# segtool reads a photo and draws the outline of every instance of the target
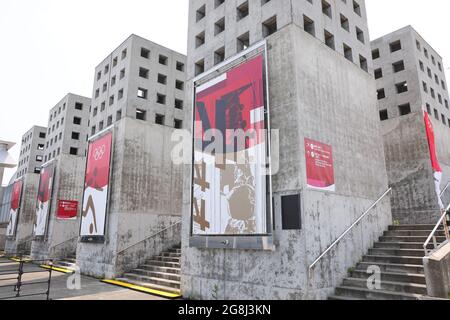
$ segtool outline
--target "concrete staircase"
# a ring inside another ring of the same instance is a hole
[[[389,228],[374,246],[349,273],[349,277],[344,280],[342,285],[336,288],[335,294],[328,299],[332,300],[415,300],[430,299],[426,297],[427,291],[422,258],[425,256],[423,245],[434,227],[433,225],[402,225],[400,226],[390,226]],[[367,280],[373,273],[368,274],[368,268],[372,266],[378,266],[381,271],[381,290],[376,289],[372,290],[368,289]],[[444,232],[442,228],[436,233],[438,244],[442,243],[446,240]],[[433,244],[430,244],[429,248],[433,248]]]
[[[75,254],[72,255],[66,258],[58,259],[53,261],[53,267],[58,268],[66,269],[70,271],[74,271],[77,269],[76,258]]]
[[[181,278],[181,246],[177,246],[152,258],[136,269],[126,273],[123,277],[116,280],[151,289],[177,294],[180,294]]]

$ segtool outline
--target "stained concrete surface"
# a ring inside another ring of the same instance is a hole
[[[103,283],[99,280],[91,277],[81,276],[81,290],[69,290],[67,287],[67,281],[71,275],[53,271],[51,284],[50,297],[53,300],[166,300],[163,298],[138,292]],[[12,287],[3,287],[17,282],[14,280],[3,280],[6,278],[13,278],[18,275],[3,275],[6,270],[18,270],[19,264],[0,257],[0,300],[5,297],[10,297],[16,295]],[[24,264],[26,273],[23,278],[25,282],[42,282],[48,280],[48,272],[36,265],[32,264]],[[47,283],[28,286],[24,286],[21,293],[28,294],[46,292],[47,288]],[[10,299],[13,300],[45,300],[47,295],[43,295]]]

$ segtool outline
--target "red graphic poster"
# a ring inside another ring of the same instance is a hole
[[[265,169],[266,165],[266,154],[268,146],[265,135],[265,123],[266,117],[264,79],[264,55],[259,55],[239,65],[196,87],[194,124],[195,146],[194,151],[192,217],[194,235],[251,235],[267,233],[267,193]],[[236,136],[237,131],[246,134],[246,138],[237,143]],[[213,141],[207,137],[211,134],[215,135]],[[213,143],[217,148],[211,150]]]
[[[443,204],[440,196],[441,190],[440,186],[442,178],[442,170],[439,163],[437,156],[434,131],[433,125],[429,117],[428,113],[424,110],[424,118],[427,138],[429,147],[430,157],[431,162],[434,173],[433,174],[434,176],[435,188],[438,199],[439,205],[441,209],[445,209]]]
[[[45,236],[46,232],[47,225],[50,208],[51,197],[53,188],[53,180],[55,168],[54,163],[52,163],[47,166],[41,169],[39,185],[38,194],[36,213],[35,221],[34,226],[34,236]]]
[[[59,200],[58,203],[57,218],[63,220],[74,220],[77,218],[78,210],[78,201]]]
[[[305,152],[306,160],[307,182],[307,186],[310,188],[327,191],[335,192],[334,169],[332,147],[328,145],[306,138],[305,139]]]
[[[89,145],[85,178],[85,187],[83,201],[80,236],[104,236],[105,232],[106,214],[108,194],[109,189],[110,167],[112,140],[112,131],[95,140],[90,142]]]
[[[8,226],[6,232],[6,236],[9,237],[14,237],[16,233],[17,228],[17,224],[20,207],[21,200],[22,194],[23,182],[24,181],[20,180],[14,183],[11,197],[11,201],[10,214]]]

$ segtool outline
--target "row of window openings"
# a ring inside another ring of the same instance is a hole
[[[408,92],[408,85],[407,81],[404,81],[399,83],[395,84],[396,93],[398,94],[402,94],[403,93]],[[386,98],[386,94],[384,88],[377,90],[377,96],[378,100],[380,100]],[[447,99],[443,99],[441,95],[439,93],[437,96],[440,104],[445,104],[446,109],[449,109],[449,103]],[[434,89],[430,87],[431,97],[436,100],[436,95]],[[423,89],[427,94],[428,92],[428,87],[426,83],[424,81],[423,85]]]
[[[140,68],[139,72],[139,76],[142,78],[148,79],[149,77],[149,71],[148,69]],[[167,77],[166,75],[158,74],[157,80],[159,84],[167,85]],[[182,91],[184,90],[184,82],[176,79],[175,84],[175,88]],[[118,95],[119,101],[123,96],[123,89],[119,90]],[[104,83],[103,86],[102,92],[106,92],[108,87],[107,88],[107,83]],[[100,89],[97,89],[95,93],[95,98],[98,98],[100,94]],[[115,77],[113,77],[111,81],[111,86],[114,86],[116,82]]]
[[[52,125],[52,127],[49,127],[48,130],[48,134],[52,133],[53,132],[58,129],[58,128],[64,124],[65,117],[64,119],[64,117],[62,118],[57,123]]]
[[[26,153],[31,150],[31,145],[27,145],[26,147],[22,148],[21,153],[20,151],[20,156],[24,155]],[[43,146],[45,145],[42,144],[38,144],[37,149],[38,150],[43,150]]]
[[[136,113],[135,116],[137,120],[146,121],[147,121],[147,111],[140,109],[136,109]],[[165,125],[165,116],[160,114],[156,114],[155,117],[155,124],[161,125]],[[174,128],[177,129],[182,129],[183,125],[183,124],[182,120],[176,119],[174,119]],[[98,131],[102,131],[105,127],[103,121],[100,121],[98,127]],[[107,127],[111,125],[112,125],[113,117],[109,116],[107,120]],[[121,119],[122,115],[121,111],[118,111],[116,115],[116,121],[117,121]],[[97,127],[93,126],[91,129],[91,135],[94,135],[97,131]]]
[[[410,114],[411,112],[411,107],[409,103],[406,104],[398,106],[399,114],[400,116],[404,116]],[[434,109],[434,116],[436,120],[441,121],[444,125],[448,125],[450,128],[450,119],[446,118],[444,114],[442,114],[439,118],[439,113],[437,109]],[[388,109],[385,109],[380,111],[380,119],[381,121],[385,121],[389,119]],[[432,115],[431,106],[428,104],[426,104],[427,113],[431,116]]]
[[[238,21],[250,15],[250,10],[249,1],[246,1],[240,5],[236,9],[236,20]],[[329,17],[332,18],[332,9],[330,4],[326,0],[322,0],[322,12]],[[196,12],[196,22],[200,21],[206,17],[206,4],[203,4]],[[361,16],[361,7],[358,2],[354,0],[353,3],[353,10],[357,15]],[[215,0],[215,9],[222,5],[226,0]],[[261,6],[263,6],[272,0],[261,0]],[[313,0],[307,0],[307,2],[313,4]],[[347,0],[340,0],[344,3],[347,3]]]
[[[150,50],[149,50],[145,48],[141,48],[140,56],[146,59],[150,59]],[[168,57],[160,54],[158,60],[159,64],[167,66],[169,58]],[[176,69],[179,71],[184,72],[185,68],[185,64],[183,62],[177,61],[176,64]],[[104,71],[103,71],[105,75],[109,73],[110,69],[109,64],[108,64],[104,67]],[[118,62],[118,57],[114,57],[112,64],[113,68],[117,66]],[[122,50],[122,60],[126,59],[127,53],[127,49]],[[101,79],[102,75],[102,71],[98,71],[97,76],[97,81]]]
[[[50,121],[51,121],[55,118],[62,112],[60,111],[64,111],[66,107],[66,103],[64,103],[63,106],[58,108],[58,110],[56,110],[50,114]],[[82,103],[76,102],[73,109],[82,111],[84,106],[83,105]]]
[[[237,38],[236,43],[237,52],[240,52],[248,48],[250,43],[250,39],[249,32],[247,32]],[[263,30],[264,36],[268,36],[277,30],[276,21],[276,16],[263,24]],[[315,37],[315,31],[314,22],[304,15],[304,30]],[[222,47],[214,52],[214,64],[217,65],[225,60],[225,47]],[[335,50],[335,44],[334,35],[324,29],[324,36],[325,44],[332,49]],[[353,57],[353,51],[351,47],[344,43],[343,48],[344,55],[347,60],[354,62]],[[195,64],[195,75],[199,75],[205,71],[205,63],[203,58]],[[359,64],[361,68],[367,72],[368,70],[368,63],[366,58],[359,54]],[[204,43],[204,31],[201,35],[203,38],[198,38],[195,40],[200,41],[201,45]],[[360,31],[357,27],[357,36],[359,37],[364,34],[358,32]]]
[[[405,70],[405,65],[403,60],[399,61],[392,64],[393,72],[396,73],[400,72]],[[444,81],[443,80],[439,80],[439,78],[435,73],[434,78],[436,84],[441,86],[443,90],[446,90],[446,86]],[[374,75],[375,79],[379,79],[383,77],[383,72],[382,68],[377,68],[379,69],[374,70]],[[432,73],[430,68],[428,68],[428,75],[432,80]],[[420,67],[422,71],[424,71],[424,67],[422,62],[420,60]]]
[[[390,52],[393,53],[402,50],[402,44],[400,40],[398,40],[389,44]],[[372,52],[372,56],[373,60],[377,60],[381,57],[380,50],[378,49],[373,49]],[[443,70],[442,64],[439,62],[437,62],[438,69],[442,72]],[[429,58],[428,51],[425,47],[424,49],[424,54],[426,58]],[[432,64],[436,66],[436,61],[435,57],[431,55]],[[417,47],[420,51],[421,50],[421,46],[420,41],[416,40]],[[424,71],[423,64],[422,60],[420,62],[422,71]],[[431,73],[431,71],[428,67],[429,73]]]
[[[53,151],[53,153],[50,153],[44,157],[44,160],[45,162],[50,161],[50,160],[55,158],[55,157],[60,155],[60,148],[57,148],[59,149]],[[70,147],[69,152],[70,155],[75,155],[76,157],[79,153],[79,149],[75,147]]]

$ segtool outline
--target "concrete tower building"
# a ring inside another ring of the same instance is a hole
[[[89,122],[91,103],[91,99],[89,98],[69,93],[54,107],[49,111],[49,118],[44,160],[46,162],[51,160],[62,154],[80,156],[86,156],[87,141],[89,128]]]
[[[410,25],[371,42],[375,77],[377,82],[378,102],[382,132],[384,136],[384,141],[389,182],[393,188],[392,199],[393,217],[403,223],[424,223],[435,224],[439,217],[438,199],[435,191],[433,175],[422,110],[426,110],[432,120],[435,132],[438,156],[443,171],[442,190],[450,180],[450,144],[448,140],[450,133],[450,122],[449,97],[442,58]],[[445,205],[449,204],[450,198],[447,192],[444,198]]]
[[[39,179],[39,175],[41,167],[44,162],[44,153],[47,128],[38,126],[34,126],[23,135],[21,149],[17,171],[15,176],[16,180],[22,181],[21,195],[18,214],[15,220],[14,227],[10,228],[5,245],[5,251],[8,253],[29,253],[31,247],[32,235],[32,229]]]
[[[279,158],[279,170],[272,178],[273,217],[268,217],[272,226],[266,235],[209,237],[193,235],[192,199],[193,181],[193,166],[185,167],[184,182],[182,248],[182,292],[185,297],[231,299],[323,299],[330,295],[346,276],[348,269],[355,264],[392,221],[389,199],[383,198],[369,218],[346,236],[345,241],[334,248],[333,253],[324,257],[315,267],[314,277],[309,277],[309,266],[368,208],[388,189],[388,185],[370,55],[370,46],[365,3],[361,0],[268,0],[195,0],[190,1],[188,45],[188,97],[192,97],[194,87],[203,85],[203,77],[214,83],[214,75],[226,70],[228,60],[235,66],[251,59],[253,47],[266,46],[263,51],[266,64],[268,102],[271,128],[279,131],[279,152],[272,150]],[[310,188],[307,183],[307,143],[309,139],[328,145],[333,150],[336,191],[320,191]],[[192,122],[192,106],[190,100],[185,113],[186,122]],[[235,56],[243,50],[244,55]]]
[[[172,127],[181,128],[183,124],[183,113],[185,94],[184,88],[186,77],[185,72],[186,56],[135,35],[132,35],[95,68],[95,75],[90,125],[90,135],[94,135],[125,117],[151,123]]]
[[[34,224],[33,233],[34,239],[31,250],[31,255],[34,259],[57,258],[64,258],[75,255],[81,211],[81,201],[84,182],[84,176],[91,103],[91,98],[69,93],[49,111],[48,125],[43,168],[51,172],[50,191],[48,211],[43,213],[37,208],[42,206],[36,197],[36,208],[33,219]],[[62,217],[59,211],[63,204],[68,202],[76,203],[78,211],[75,217],[70,218]]]
[[[44,154],[46,135],[47,128],[38,126],[34,126],[22,136],[21,150],[18,165],[16,178],[18,179],[23,177],[25,174],[30,173],[39,174],[40,168],[44,161]]]
[[[90,142],[94,143],[106,135],[112,134],[112,138],[110,178],[107,186],[108,198],[101,204],[106,206],[101,217],[105,222],[104,232],[95,236],[85,235],[80,237],[77,250],[77,262],[82,272],[93,276],[111,278],[121,276],[125,272],[137,267],[144,261],[181,242],[180,223],[182,195],[182,166],[175,166],[171,160],[171,152],[174,144],[171,140],[173,131],[184,126],[186,66],[186,56],[135,35],[132,35],[102,61],[95,70],[90,126]],[[86,204],[86,217],[93,217],[93,213]]]

